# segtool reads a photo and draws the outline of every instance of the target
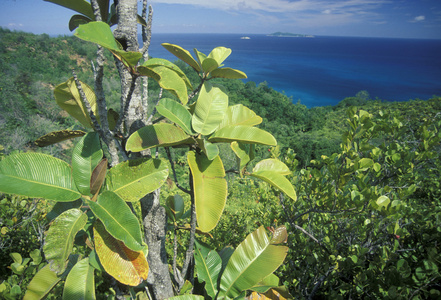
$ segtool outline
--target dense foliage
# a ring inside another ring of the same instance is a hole
[[[287,164],[293,172],[290,178],[298,195],[296,203],[264,183],[247,177],[234,180],[228,176],[228,203],[218,225],[204,241],[212,248],[218,249],[226,245],[238,246],[249,234],[261,225],[270,228],[285,224],[289,233],[288,244],[290,248],[286,264],[278,274],[293,296],[313,299],[346,298],[377,298],[394,299],[439,297],[441,288],[440,261],[441,220],[439,182],[441,169],[440,154],[441,99],[435,97],[427,101],[385,102],[370,99],[366,91],[345,99],[336,106],[308,108],[275,91],[263,83],[215,79],[228,90],[230,105],[241,103],[251,109],[263,118],[261,128],[274,134],[280,144],[278,148],[258,147],[255,154],[259,159],[278,158]],[[70,77],[69,68],[74,66],[85,77],[92,75],[87,61],[94,52],[94,48],[71,37],[50,38],[0,29],[0,99],[0,145],[6,146],[6,153],[22,148],[45,133],[75,125],[54,103],[51,90],[57,83]],[[32,216],[33,200],[2,197],[13,205],[1,208],[2,242],[2,280],[9,276],[9,289],[19,281],[17,271],[3,268],[20,260],[13,252],[33,258],[34,266],[41,264],[34,249],[41,247],[40,229],[35,230],[35,225],[46,226],[40,215]],[[189,175],[185,170],[186,159],[176,150],[177,174],[186,181]],[[107,94],[114,96],[112,103],[119,99],[119,91],[113,90],[111,82],[116,76],[108,70]],[[236,164],[230,149],[220,147],[222,159],[226,166]],[[192,77],[191,69],[178,61],[178,65],[187,75],[193,84],[198,77]],[[165,190],[163,202],[179,189],[171,184]],[[54,145],[49,151],[67,160],[71,158]],[[27,280],[23,281],[22,290],[36,270],[32,266]],[[23,241],[22,236],[29,236],[25,244],[13,243],[14,239]],[[151,81],[151,92],[156,93],[160,87]],[[168,248],[169,255],[173,255],[173,248]],[[73,146],[65,142],[64,149]],[[11,294],[11,300],[21,294]]]

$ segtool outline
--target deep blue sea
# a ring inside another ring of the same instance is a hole
[[[232,53],[224,65],[244,71],[248,77],[247,81],[262,82],[266,81],[270,87],[291,97],[295,104],[298,100],[307,107],[335,105],[346,97],[353,96],[362,89],[368,91],[372,99],[378,98],[385,101],[406,101],[410,99],[428,99],[434,95],[441,96],[441,40],[370,38],[317,36],[313,38],[277,37],[262,35],[248,35],[251,39],[242,39],[239,34],[153,34],[150,52],[150,56],[166,58],[173,61],[177,59],[159,44],[166,42],[176,44],[190,51],[195,48],[208,55],[213,47],[222,46],[232,48]]]

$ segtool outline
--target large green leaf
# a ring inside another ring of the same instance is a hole
[[[91,300],[95,299],[95,289],[94,270],[89,264],[89,258],[86,258],[76,263],[69,273],[66,279],[63,291],[62,300],[74,300],[78,299]]]
[[[220,291],[219,298],[226,297],[233,298],[237,296],[243,291],[249,289],[261,281],[276,270],[283,262],[289,249],[285,246],[279,246],[271,244],[263,226],[262,226],[252,233],[239,245],[230,258],[221,278],[220,285]]]
[[[36,275],[32,279],[27,287],[26,293],[25,294],[23,300],[36,300],[43,299],[61,279],[61,276],[59,276],[53,271],[49,267],[49,265],[46,265],[36,273]]]
[[[201,69],[199,65],[194,59],[188,50],[186,50],[181,47],[177,45],[166,43],[160,44],[170,52],[180,59],[185,62],[193,68],[196,72],[200,72],[202,70]]]
[[[84,227],[87,222],[87,215],[80,210],[74,208],[64,212],[57,217],[51,225],[46,236],[43,249],[45,254],[45,256],[49,263],[51,269],[58,274],[61,274],[65,269],[67,260],[72,251],[75,237],[78,232]]]
[[[101,147],[98,133],[92,132],[81,138],[79,142],[75,146],[72,155],[72,174],[77,187],[80,192],[84,195],[90,195],[90,182],[92,173],[95,168],[102,159],[103,153]]]
[[[171,99],[167,98],[162,98],[159,102],[156,108],[159,113],[163,116],[170,120],[171,122],[175,123],[183,129],[186,133],[190,135],[194,134],[194,131],[192,129],[191,122],[192,116],[186,107],[175,101]]]
[[[178,66],[171,62],[165,59],[159,58],[151,58],[143,63],[143,66],[149,67],[150,66],[164,66],[172,70],[181,77],[181,78],[186,84],[189,89],[193,90],[193,88],[190,81],[187,77],[186,75]]]
[[[100,219],[109,234],[110,234],[116,239],[121,241],[130,249],[134,251],[139,251],[143,249],[142,242],[142,232],[138,220],[129,207],[118,195],[110,191],[104,191],[98,198],[98,202],[88,201],[89,206],[96,217]]]
[[[215,60],[219,66],[221,65],[226,58],[230,55],[232,51],[230,48],[221,47],[217,47],[213,49],[208,56],[208,58],[211,58]]]
[[[81,195],[77,190],[72,177],[72,169],[66,162],[45,154],[37,153],[21,153],[9,156],[0,161],[0,192],[21,195],[36,198],[43,198],[52,200],[68,202],[78,199]]]
[[[120,241],[114,238],[108,233],[100,220],[97,220],[94,224],[94,233],[95,249],[100,261],[106,272],[112,276],[121,283],[132,286],[137,286],[144,280],[146,280],[148,275],[149,267],[143,251],[132,251]]]
[[[202,87],[197,100],[194,113],[192,119],[192,124],[195,131],[204,135],[208,135],[215,131],[218,126],[225,116],[228,106],[228,96],[220,87],[213,85],[208,82],[205,82]]]
[[[230,68],[217,68],[210,73],[212,78],[218,78],[237,79],[246,79],[247,77],[247,75],[243,72],[242,71]]]
[[[84,127],[89,128],[93,128],[91,119],[82,98],[81,97],[73,77],[64,82],[57,86],[54,90],[54,94],[56,101],[58,105],[81,123]],[[96,100],[96,96],[92,89],[86,84],[82,82],[80,82],[83,90],[90,105],[91,109],[99,121],[97,109]]]
[[[149,193],[161,187],[168,177],[168,168],[165,163],[158,159],[144,159],[132,160],[121,163],[109,170],[106,182],[108,190],[115,192],[118,195],[125,201],[132,202],[137,201]]]
[[[203,71],[207,74],[216,69],[220,66],[219,65],[215,59],[208,57],[204,59],[202,63],[202,67]]]
[[[207,139],[211,142],[225,142],[230,143],[236,141],[243,143],[252,144],[260,144],[272,146],[276,146],[277,142],[275,138],[268,132],[258,128],[245,125],[237,125],[235,126],[227,126],[216,131],[215,130],[214,134]]]
[[[95,19],[92,8],[91,4],[84,0],[45,0],[43,1],[51,2],[75,11],[84,15],[94,20]]]
[[[265,159],[256,164],[257,165],[253,168],[253,172],[264,171],[270,171],[278,173],[282,175],[289,175],[292,173],[289,169],[284,163],[277,159]]]
[[[254,113],[255,112],[241,104],[228,107],[225,117],[219,125],[218,130],[224,127],[230,126],[243,125],[252,126],[260,124],[262,122],[262,118]]]
[[[143,127],[132,134],[127,141],[126,146],[126,150],[134,152],[139,152],[143,150],[159,146],[162,147],[174,146],[194,143],[190,136],[186,134],[183,130],[174,125],[165,123],[156,124],[150,125]]]
[[[91,19],[85,16],[81,15],[73,15],[69,21],[69,29],[70,31],[74,31],[79,25],[86,24],[92,21]]]
[[[51,132],[41,137],[34,141],[34,144],[39,147],[43,147],[47,146],[67,140],[83,136],[87,133],[81,130],[62,130],[60,131]]]
[[[227,197],[227,185],[224,168],[221,160],[219,156],[212,160],[209,160],[204,153],[199,154],[194,152],[189,152],[187,158],[193,177],[193,183],[197,221],[200,229],[204,232],[209,232],[216,226],[221,216],[224,209]]]
[[[197,274],[198,279],[200,283],[205,282],[205,289],[208,295],[214,300],[217,294],[218,290],[218,279],[222,266],[222,262],[221,258],[217,252],[208,248],[208,246],[197,241],[195,241],[195,255],[194,255]]]
[[[297,198],[294,188],[288,179],[278,172],[272,171],[256,171],[249,175],[258,178],[270,184],[280,190],[286,194],[295,201]]]
[[[159,77],[159,81],[157,77],[153,77],[163,89],[167,90],[177,97],[183,105],[187,104],[188,100],[187,82],[182,78],[180,73],[173,69],[169,67],[160,64],[154,65],[149,65],[147,60],[143,65],[138,67],[138,72],[142,75],[150,76],[150,72],[156,73]]]
[[[166,201],[166,209],[169,216],[173,221],[177,221],[178,220],[183,216],[184,212],[185,206],[183,198],[178,194],[174,194],[176,195],[169,196]]]
[[[88,22],[90,23],[79,25],[79,26],[74,35],[83,40],[95,43],[109,50],[130,69],[134,69],[139,61],[142,57],[142,53],[138,52],[124,51],[121,46],[114,37],[109,25],[104,22]]]

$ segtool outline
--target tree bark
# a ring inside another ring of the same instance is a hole
[[[159,204],[159,190],[158,190],[141,199],[141,203],[144,232],[144,238],[148,246],[148,252],[149,274],[147,280],[150,291],[154,299],[165,299],[173,296],[173,288],[167,261],[165,246],[166,228],[167,222],[165,209]],[[145,125],[147,117],[146,116],[148,108],[146,99],[143,99],[141,90],[142,86],[140,78],[132,74],[120,61],[116,61],[121,80],[121,114],[120,118],[123,118],[125,131],[121,127],[121,132],[126,132],[127,136]],[[114,33],[115,37],[127,51],[139,51],[137,16],[137,0],[119,0],[117,6],[118,25]]]

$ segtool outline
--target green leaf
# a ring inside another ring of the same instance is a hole
[[[374,165],[374,161],[372,159],[368,158],[362,158],[361,160],[360,158],[359,164],[359,168],[362,169],[368,168]]]
[[[284,176],[277,172],[271,171],[256,171],[249,175],[258,178],[270,184],[274,187],[280,190],[290,197],[292,199],[295,201],[297,198],[296,193],[292,185],[289,180],[284,177]]]
[[[80,25],[74,34],[76,36],[81,39],[98,44],[107,49],[112,50],[122,50],[121,46],[114,37],[109,25],[104,22],[91,22],[86,24]]]
[[[215,59],[208,57],[204,59],[202,63],[202,68],[204,72],[205,73],[207,74],[216,69],[220,66],[219,65]]]
[[[58,274],[62,274],[66,267],[66,262],[73,249],[73,245],[76,234],[84,227],[87,222],[87,215],[78,209],[71,209],[64,212],[56,218],[50,227],[46,236],[43,248],[45,256],[49,263],[51,269]]]
[[[110,234],[116,239],[121,241],[130,249],[134,251],[139,251],[143,249],[142,242],[142,234],[138,220],[129,207],[118,195],[110,191],[106,191],[99,195],[97,202],[88,201],[88,204],[96,217],[100,219],[109,234]]]
[[[202,62],[208,57],[205,54],[199,51],[195,48],[193,50],[197,59],[199,65],[202,67]]]
[[[163,65],[148,65],[148,61],[143,64],[143,65],[138,67],[138,71],[139,71],[141,75],[145,75],[149,76],[151,72],[157,74],[158,76],[153,77],[163,89],[167,90],[177,97],[183,105],[187,104],[188,100],[187,82],[190,83],[182,78],[180,73],[173,69]]]
[[[25,294],[23,300],[34,300],[41,299],[50,292],[55,285],[61,280],[61,276],[59,276],[53,271],[49,268],[49,264],[40,269],[37,273],[32,279],[27,287],[26,293]]]
[[[254,113],[255,112],[246,107],[241,104],[228,107],[225,117],[219,125],[218,130],[224,127],[231,126],[243,125],[252,126],[260,124],[262,122],[262,118]]]
[[[192,138],[188,135],[181,129],[171,124],[163,123],[159,123],[143,127],[132,134],[127,141],[126,146],[126,151],[139,152],[149,148],[158,147],[165,147],[189,144],[193,144],[194,142]]]
[[[238,296],[241,292],[251,288],[275,271],[283,262],[287,254],[288,248],[284,246],[277,246],[271,244],[263,226],[258,229],[249,235],[237,248],[232,255],[222,275],[220,283],[220,291],[219,298],[226,297],[232,298]]]
[[[178,295],[180,296],[176,296],[168,298],[168,300],[202,300],[206,299],[202,296],[196,295]]]
[[[146,280],[148,275],[149,267],[143,251],[132,251],[121,242],[108,233],[100,220],[97,220],[94,224],[94,233],[95,249],[98,255],[100,261],[106,272],[112,276],[121,283],[132,286],[137,286],[144,280]]]
[[[270,171],[278,173],[282,175],[289,175],[292,173],[289,169],[284,163],[277,159],[265,159],[256,164],[256,165],[253,170],[253,172],[264,171]]]
[[[212,78],[217,78],[236,79],[246,79],[247,77],[247,75],[243,72],[242,71],[230,68],[218,68],[210,72]]]
[[[73,15],[69,21],[69,29],[70,31],[74,31],[79,25],[86,24],[92,21],[92,19],[82,15]]]
[[[209,232],[216,226],[221,216],[225,206],[227,195],[227,185],[224,168],[221,160],[219,156],[212,160],[208,159],[204,153],[198,154],[194,152],[189,152],[187,158],[193,178],[193,184],[195,201],[196,215],[199,228],[204,232]]]
[[[137,201],[146,195],[161,187],[168,177],[168,168],[165,163],[158,159],[149,159],[144,158],[140,159],[127,161],[119,164],[109,170],[106,182],[107,186],[107,189],[114,192],[125,201],[132,202]]]
[[[222,266],[222,261],[219,255],[216,251],[212,250],[205,245],[195,240],[195,252],[194,256],[197,275],[198,279],[200,283],[205,282],[205,289],[208,295],[214,300],[217,294],[218,290],[218,279]]]
[[[68,202],[78,199],[81,195],[77,190],[73,181],[71,168],[66,162],[45,154],[37,153],[21,153],[9,156],[0,161],[0,192],[27,196],[33,198],[43,198],[52,200]]]
[[[79,130],[63,130],[59,131],[51,132],[41,137],[34,141],[34,144],[39,147],[44,147],[57,143],[70,139],[71,139],[83,136],[87,133],[86,132]]]
[[[101,160],[103,155],[103,151],[101,148],[101,146],[98,133],[94,132],[91,132],[82,137],[79,142],[75,146],[72,155],[72,174],[77,187],[80,192],[84,195],[90,195],[90,184],[92,172]]]
[[[217,130],[214,134],[210,136],[208,140],[211,142],[223,142],[230,143],[236,141],[243,143],[250,144],[259,144],[272,146],[276,146],[277,142],[275,138],[268,132],[258,128],[244,125],[238,125],[234,126],[228,126]]]
[[[23,260],[21,255],[18,253],[14,253],[16,252],[12,253],[9,254],[12,259],[13,259],[14,263],[17,263],[21,265]]]
[[[183,129],[187,134],[192,135],[195,133],[192,129],[191,122],[192,117],[188,109],[179,103],[171,99],[167,98],[161,99],[156,107],[157,111],[163,116],[170,120],[171,122],[175,123]]]
[[[208,56],[208,58],[213,58],[217,63],[220,66],[226,58],[230,55],[232,51],[230,48],[220,47],[215,47]]]
[[[386,196],[383,195],[378,198],[376,202],[379,207],[387,207],[389,205],[390,201],[390,199]]]
[[[89,128],[93,128],[91,119],[82,98],[81,97],[73,77],[64,82],[57,86],[54,90],[54,94],[56,101],[58,105],[81,123],[84,127]],[[86,84],[80,81],[81,86],[90,105],[92,111],[99,121],[99,119],[96,102],[96,96],[92,89]]]
[[[69,202],[58,202],[52,207],[51,211],[47,213],[46,218],[48,222],[52,222],[55,219],[61,214],[66,211],[73,208],[78,208],[78,209],[82,206],[83,202],[82,199],[77,199],[77,200]]]
[[[177,45],[167,43],[163,43],[162,46],[174,55],[192,67],[196,72],[200,72],[201,68],[198,63],[194,59],[188,50],[186,50],[181,47]]]
[[[219,155],[219,150],[217,146],[217,145],[211,143],[204,139],[196,139],[197,142],[199,146],[203,151],[209,160],[213,160],[215,157]]]
[[[228,106],[228,97],[226,93],[219,87],[213,85],[207,82],[205,82],[202,87],[197,100],[194,113],[192,119],[192,124],[195,131],[204,135],[208,135],[215,131],[218,126],[225,116]]]
[[[92,8],[91,4],[84,0],[74,0],[76,1],[68,0],[43,0],[45,1],[60,5],[61,6],[65,7],[72,10],[84,15],[91,19],[95,19]]]
[[[186,84],[189,89],[193,90],[193,88],[190,81],[187,77],[186,75],[178,66],[171,62],[165,59],[157,58],[152,58],[143,63],[143,66],[147,66],[146,67],[158,65],[159,66],[164,66],[172,70],[180,76],[181,78]]]
[[[62,300],[78,299],[91,300],[95,299],[95,289],[94,270],[89,264],[89,258],[86,258],[76,263],[69,273],[66,279],[63,292]]]

